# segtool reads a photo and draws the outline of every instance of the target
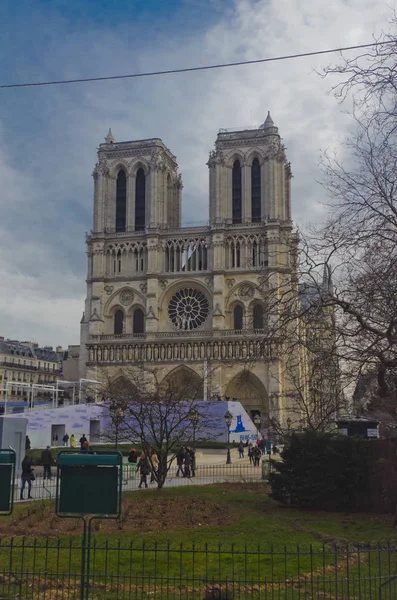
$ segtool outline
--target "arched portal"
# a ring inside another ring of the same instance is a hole
[[[229,383],[226,390],[226,397],[234,398],[241,403],[251,416],[254,412],[259,413],[262,415],[268,415],[269,405],[267,392],[264,385],[258,377],[248,370],[243,370],[234,377]]]
[[[162,393],[166,398],[174,400],[203,400],[203,380],[196,372],[189,368],[184,366],[181,366],[174,369],[166,375],[161,384],[161,389]]]

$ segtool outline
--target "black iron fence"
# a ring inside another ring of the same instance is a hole
[[[194,475],[190,471],[189,476],[185,477],[182,472],[178,473],[178,467],[172,466],[168,474],[164,487],[173,487],[233,482],[249,483],[266,479],[269,466],[269,460],[264,460],[262,465],[256,467],[249,465],[240,465],[236,464],[228,465],[224,464],[214,465],[201,465],[196,467]],[[31,494],[34,500],[49,499],[55,497],[56,483],[56,468],[52,467],[52,480],[44,479],[41,473],[32,483]],[[133,491],[139,489],[140,479],[140,475],[136,471],[136,466],[125,464],[123,467],[123,491]],[[21,481],[17,480],[15,488],[15,501],[19,501],[21,497]],[[149,487],[156,487],[156,482],[151,480],[150,474],[147,478],[147,483]],[[25,484],[24,499],[28,496],[27,484]]]
[[[150,598],[169,600],[193,600],[210,599],[224,600],[252,598],[259,600],[395,600],[397,596],[397,548],[387,545],[332,547],[319,545],[291,548],[232,547],[189,544],[175,546],[169,543],[137,544],[94,539],[88,553],[86,582],[81,589],[81,546],[76,540],[52,539],[41,540],[27,539],[0,539],[0,598],[24,600],[92,599],[99,600],[142,600]]]

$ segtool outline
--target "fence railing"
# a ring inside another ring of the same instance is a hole
[[[183,470],[178,472],[178,466],[172,466],[169,471],[167,477],[164,487],[175,487],[197,485],[206,485],[218,483],[235,482],[252,482],[259,481],[266,478],[269,461],[265,459],[261,466],[241,465],[228,465],[224,464],[212,465],[197,465],[194,475],[191,469],[187,476],[184,476]],[[38,475],[32,484],[31,493],[33,500],[49,499],[55,497],[56,485],[56,467],[51,467],[51,479],[44,479],[42,474]],[[136,472],[136,467],[129,464],[123,464],[123,491],[132,491],[139,490],[139,486],[141,482],[140,474]],[[21,498],[21,480],[17,480],[15,487],[15,493],[14,500],[18,502]],[[158,486],[153,478],[149,474],[146,479],[148,487],[152,488]],[[25,484],[24,497],[23,499],[27,499],[28,495],[27,484]],[[145,487],[144,482],[141,486]]]
[[[169,600],[200,600],[204,599],[231,600],[249,599],[263,600],[393,600],[397,597],[396,556],[397,548],[390,545],[340,546],[333,548],[319,544],[306,547],[280,548],[243,547],[200,544],[181,544],[176,546],[169,543],[136,544],[102,540],[94,538],[90,548],[85,598],[99,600],[145,600],[149,598]],[[24,600],[73,600],[80,597],[80,574],[81,545],[74,538],[67,542],[63,539],[0,539],[0,598]]]

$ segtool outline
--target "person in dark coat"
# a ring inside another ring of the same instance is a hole
[[[192,447],[187,447],[186,450],[190,455],[191,459],[191,477],[195,477],[196,463],[196,458],[195,454],[196,454]]]
[[[25,444],[25,450],[30,450],[31,448],[31,442],[28,435],[26,435]]]
[[[244,444],[241,440],[238,446],[239,458],[244,458]]]
[[[252,444],[249,444],[248,449],[248,456],[250,464],[252,465],[254,464],[254,460],[253,449]]]
[[[184,472],[183,477],[188,478],[192,477],[191,476],[192,457],[189,451],[185,451],[184,464]]]
[[[79,441],[81,448],[82,451],[84,449],[84,445],[86,441],[87,443],[87,439],[84,433],[83,435],[80,439]]]
[[[128,462],[131,463],[137,463],[138,457],[137,452],[135,448],[132,448],[129,453],[128,458]]]
[[[258,445],[253,448],[253,452],[254,466],[258,466],[260,465],[261,451]]]
[[[22,484],[21,488],[20,499],[23,500],[24,498],[23,493],[25,488],[26,482],[28,487],[28,499],[32,499],[31,493],[32,483],[34,479],[33,466],[33,462],[30,456],[25,456],[22,462],[22,471],[21,478]]]
[[[185,450],[182,446],[176,455],[176,459],[178,468],[176,474],[177,478],[181,472],[182,476],[184,475],[184,468],[183,470],[184,464],[185,454],[186,454]]]
[[[43,477],[44,481],[47,477],[47,479],[51,480],[52,473],[51,472],[51,467],[54,463],[54,460],[51,451],[50,446],[46,446],[48,447],[42,452],[41,458],[41,462],[43,466],[44,470]]]
[[[143,452],[139,460],[137,468],[137,473],[139,470],[141,479],[138,487],[142,489],[142,484],[144,484],[146,489],[147,487],[148,489],[147,477],[151,472],[150,464],[148,459],[144,453]]]

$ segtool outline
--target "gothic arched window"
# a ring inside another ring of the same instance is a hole
[[[237,330],[242,330],[243,328],[243,310],[242,306],[238,305],[236,305],[233,311],[233,315],[234,329]]]
[[[146,188],[145,175],[144,171],[141,167],[136,174],[135,214],[135,230],[145,230],[145,216],[146,194]]]
[[[232,175],[232,217],[233,223],[241,223],[242,217],[242,180],[241,167],[240,163],[237,159],[233,164]]]
[[[120,309],[119,309],[115,312],[114,319],[114,334],[116,335],[120,335],[123,333],[124,327],[124,312]]]
[[[116,188],[116,232],[125,231],[126,229],[126,213],[127,201],[126,203],[127,189],[126,174],[124,170],[120,170],[117,177]]]
[[[260,304],[256,304],[253,309],[253,328],[256,329],[263,329],[264,327],[264,310],[262,305]]]
[[[143,334],[144,332],[144,314],[142,310],[138,308],[134,311],[133,316],[133,334]]]
[[[252,163],[251,172],[251,200],[252,222],[261,222],[261,169],[258,158],[255,158]]]

